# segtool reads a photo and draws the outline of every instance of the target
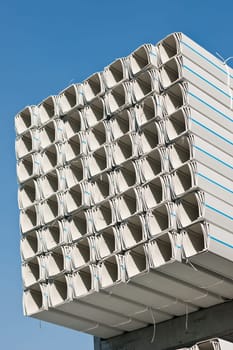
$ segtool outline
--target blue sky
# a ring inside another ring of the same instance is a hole
[[[1,348],[12,350],[30,350],[33,343],[33,350],[50,349],[62,350],[66,346],[79,350],[93,350],[92,337],[50,324],[23,317],[21,302],[21,289],[17,195],[17,188],[15,171],[14,130],[14,115],[27,104],[36,104],[49,95],[56,94],[73,81],[78,83],[94,72],[99,70],[118,57],[125,56],[143,43],[150,42],[155,43],[171,32],[182,31],[213,53],[217,51],[225,58],[233,55],[232,22],[233,2],[227,0],[223,3],[213,0],[169,0],[165,1],[151,0],[123,0],[114,1],[46,0],[35,1],[23,0],[2,0],[0,8],[0,41],[1,45],[0,64],[0,99],[1,103],[0,154],[1,159],[0,178],[1,199],[0,203],[1,243],[0,264],[0,336]]]

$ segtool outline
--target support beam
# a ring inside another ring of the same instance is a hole
[[[100,339],[95,337],[94,342],[94,350],[173,350],[182,347],[192,345],[199,341],[214,337],[218,337],[233,341],[233,301],[229,301],[209,308],[200,310],[191,314],[187,317],[183,316],[174,318],[156,325],[154,343],[150,343],[153,336],[154,328],[155,327],[151,326],[116,337],[106,340]]]

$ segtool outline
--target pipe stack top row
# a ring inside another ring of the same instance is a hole
[[[233,152],[232,69],[183,34],[174,32],[156,45],[148,44],[142,45],[127,57],[117,59],[102,71],[94,74],[81,83],[71,85],[55,96],[50,96],[36,106],[28,106],[15,116],[17,171],[19,185],[18,198],[20,216],[24,314],[104,338],[108,338],[177,316],[223,302],[233,298],[232,267],[233,255],[231,249],[233,245],[232,227],[233,213]]]

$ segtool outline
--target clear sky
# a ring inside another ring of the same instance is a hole
[[[1,161],[0,176],[0,222],[1,228],[0,277],[0,348],[8,350],[31,350],[33,345],[33,350],[50,349],[63,350],[68,347],[77,350],[93,350],[92,337],[67,329],[35,320],[23,317],[21,302],[21,289],[17,195],[17,188],[15,171],[14,130],[14,115],[26,105],[36,104],[49,95],[56,94],[72,82],[80,82],[94,72],[98,71],[118,57],[125,56],[142,44],[148,42],[155,43],[171,32],[181,30],[213,53],[217,51],[226,58],[233,55],[233,33],[232,24],[233,2],[228,0],[223,2],[214,0],[166,0],[134,0],[100,1],[88,0],[84,1],[76,0],[42,0],[38,1],[26,0],[2,0],[0,7],[0,101],[1,105],[0,122],[0,157]]]

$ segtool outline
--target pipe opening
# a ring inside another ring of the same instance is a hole
[[[140,245],[131,250],[126,254],[126,258],[125,261],[126,265],[127,275],[129,279],[147,270],[147,260],[144,249],[143,245]]]
[[[130,189],[122,194],[118,199],[118,208],[120,217],[120,221],[123,220],[124,220],[135,214],[138,210],[138,200],[134,189]]]
[[[39,110],[40,119],[42,124],[44,124],[49,121],[49,120],[55,116],[55,109],[56,111],[55,103],[55,99],[52,95],[45,100],[38,106]]]
[[[55,121],[51,121],[42,128],[41,133],[41,144],[42,148],[44,148],[48,147],[48,146],[56,141],[56,126],[54,122]]]
[[[26,107],[25,109],[15,116],[15,125],[17,134],[20,134],[24,132],[33,125],[33,112],[32,108],[34,107]]]
[[[115,85],[120,82],[125,78],[124,73],[124,63],[122,59],[118,59],[106,68],[104,72],[104,75],[107,87],[110,88],[111,88]]]
[[[114,253],[115,249],[116,249],[115,232],[115,228],[111,227],[109,227],[109,228],[105,230],[98,236],[98,240],[97,242],[98,246],[98,250],[100,257],[100,259],[102,259]]]
[[[38,191],[37,184],[35,180],[30,180],[24,184],[19,190],[19,198],[20,206],[22,206],[22,208],[25,208],[32,205],[39,199],[38,195]]]
[[[41,188],[43,195],[44,198],[46,198],[50,196],[54,193],[56,193],[59,189],[59,184],[58,175],[56,171],[56,170],[47,174],[41,178],[40,182]]]
[[[189,140],[187,136],[185,136],[180,138],[171,146],[170,151],[170,161],[173,168],[174,169],[178,168],[180,166],[187,161],[191,159],[191,152]]]
[[[138,76],[134,81],[133,84],[133,88],[134,94],[136,101],[140,101],[141,100],[146,96],[152,92],[154,88],[153,87],[152,78],[149,71],[146,71]]]
[[[162,64],[163,64],[178,53],[178,49],[177,42],[174,35],[172,34],[163,40],[158,46],[159,57]]]
[[[35,206],[33,206],[21,212],[20,213],[20,222],[22,233],[25,233],[33,229],[37,226],[37,211]]]
[[[120,230],[125,249],[128,249],[133,247],[138,244],[144,240],[144,236],[143,232],[142,223],[139,216],[134,216],[129,219],[124,223],[121,226]]]
[[[144,125],[141,129],[140,135],[141,141],[142,154],[143,153],[148,153],[156,147],[157,147],[160,142],[160,138],[159,131],[157,124],[157,123],[152,121],[148,124]]]
[[[106,141],[106,131],[105,126],[103,122],[101,122],[97,124],[88,132],[88,143],[89,149],[91,152],[97,149],[103,145]]]
[[[44,201],[43,206],[43,213],[44,221],[46,224],[53,221],[54,220],[58,217],[60,213],[58,199],[56,195],[53,195]]]
[[[44,173],[46,173],[52,170],[57,166],[58,162],[57,150],[56,145],[55,146],[54,144],[50,146],[43,152],[42,157],[42,166]]]
[[[108,96],[110,111],[113,113],[121,109],[126,103],[126,92],[123,84],[121,84],[113,88]]]
[[[66,201],[67,213],[69,214],[79,209],[83,203],[83,196],[81,186],[78,184],[75,185],[75,186],[71,188],[66,192],[65,201]]]
[[[152,96],[148,96],[141,104],[136,106],[136,109],[137,121],[139,125],[140,126],[141,126],[147,123],[153,119],[157,116],[157,108],[155,98]]]
[[[91,162],[89,162],[90,168],[91,177],[92,176],[94,176],[100,173],[106,169],[108,165],[107,161],[107,157],[105,149],[105,147],[102,147],[95,151],[94,151],[91,157],[90,159],[89,157],[89,161],[91,160]]]
[[[81,145],[80,134],[76,134],[70,138],[66,143],[65,151],[66,155],[66,161],[69,162],[76,158],[81,156],[82,151],[81,149]]]
[[[199,204],[196,196],[195,193],[190,193],[181,198],[178,204],[178,208],[179,220],[182,227],[185,227],[191,224],[191,223],[199,218]]]
[[[84,95],[87,102],[88,102],[94,98],[99,94],[102,92],[102,83],[100,73],[95,73],[88,79],[83,83],[84,89]]]
[[[96,204],[104,200],[110,195],[110,191],[109,176],[105,173],[101,174],[97,179],[96,177],[95,181],[91,182],[91,194],[93,198],[95,204]]]
[[[44,238],[47,250],[51,250],[55,248],[60,244],[61,240],[61,228],[58,222],[56,222],[52,225],[47,226],[44,230]]]
[[[72,241],[74,242],[82,238],[88,233],[87,220],[86,216],[84,211],[80,211],[69,219],[69,228],[71,235]]]
[[[113,256],[105,260],[101,263],[101,277],[100,275],[101,286],[102,288],[106,288],[112,285],[118,281],[119,277],[119,269],[118,262],[116,256]]]
[[[145,44],[133,52],[130,56],[130,65],[133,76],[134,75],[138,74],[140,71],[147,67],[150,63],[150,59],[148,49]]]
[[[76,134],[82,130],[83,128],[82,116],[81,111],[80,111],[77,109],[75,109],[67,115],[65,115],[63,119],[67,137],[69,139]]]
[[[105,117],[105,104],[103,99],[98,97],[94,99],[93,99],[88,106],[84,107],[84,118],[88,128],[92,127],[100,121],[104,119]]]
[[[109,201],[107,201],[103,203],[105,204],[101,204],[99,207],[93,208],[92,212],[93,216],[93,221],[95,228],[97,232],[102,230],[108,226],[111,225],[113,220],[112,215],[112,209]]]
[[[63,251],[61,247],[58,247],[58,248],[50,253],[48,263],[48,272],[50,278],[59,274],[63,271],[65,266],[64,257]]]
[[[126,162],[118,169],[114,171],[114,173],[116,177],[117,185],[117,189],[119,193],[123,192],[128,189],[128,188],[133,186],[136,185],[137,181],[137,176],[135,167],[133,162],[131,161],[127,161],[129,162]]]
[[[35,288],[28,290],[25,292],[23,297],[25,310],[26,315],[32,315],[38,313],[43,307],[43,302],[42,291],[39,289],[33,289]]]
[[[31,232],[26,235],[26,236],[21,239],[21,250],[22,256],[24,260],[27,260],[33,257],[37,254],[39,249],[38,246],[38,239],[36,230]]]
[[[180,78],[179,75],[179,69],[177,60],[175,58],[170,60],[169,60],[165,65],[161,67],[160,72],[160,76],[163,87],[166,88],[173,84],[176,81]]]
[[[168,137],[169,140],[172,140],[177,137],[181,134],[186,131],[186,122],[184,113],[183,109],[181,109],[176,112],[172,114],[169,118],[167,118],[165,123],[166,129],[166,133]]]
[[[18,178],[20,183],[22,183],[29,179],[33,174],[34,176],[34,159],[32,155],[28,155],[19,162],[17,168],[17,172]]]
[[[130,131],[130,119],[132,119],[132,116],[129,110],[126,109],[121,112],[115,115],[116,116],[110,119],[110,123],[111,133],[113,140],[115,140],[123,136]]]
[[[24,284],[24,285],[26,288],[38,282],[40,278],[40,269],[39,262],[37,257],[35,257],[35,258],[28,262],[22,266],[22,276]]]
[[[27,132],[21,136],[20,137],[17,141],[16,139],[16,153],[19,159],[25,156],[29,153],[33,151],[33,145],[32,138],[33,136],[31,131],[29,131]]]
[[[67,185],[69,188],[72,187],[84,179],[84,172],[83,165],[81,159],[77,159],[74,161],[65,168],[66,170],[66,179]]]
[[[148,245],[148,251],[150,255],[151,259],[151,267],[156,268],[167,263],[171,261],[173,257],[173,251],[170,239],[168,233],[164,235],[160,236],[154,240],[149,242]]]
[[[66,113],[70,110],[77,105],[77,89],[75,85],[71,85],[66,89],[59,95],[59,102],[62,112],[62,113]]]
[[[73,283],[75,295],[76,298],[78,298],[89,293],[91,291],[92,287],[92,275],[91,271],[89,267],[85,267],[87,268],[83,268],[73,274]]]
[[[151,180],[155,177],[162,172],[162,161],[160,152],[156,149],[155,149],[146,156],[147,157],[142,158],[140,165],[142,177],[142,182],[146,182]]]
[[[120,138],[115,142],[113,152],[114,150],[114,154],[113,154],[116,165],[119,165],[123,163],[133,156],[134,155],[134,151],[133,147],[132,140],[129,134],[127,134]]]
[[[171,177],[174,191],[175,195],[177,196],[189,190],[193,186],[192,181],[192,176],[189,164],[185,164],[185,165],[179,168],[173,173]]]
[[[62,276],[52,281],[49,286],[49,292],[51,305],[52,307],[56,307],[58,305],[63,303],[67,300],[68,296],[68,291],[67,282],[65,276]]]
[[[192,225],[185,229],[183,233],[183,241],[182,239],[183,249],[184,253],[187,258],[197,254],[197,253],[201,252],[206,248],[205,243],[205,237],[203,227],[201,223],[197,223],[197,224]]]
[[[149,233],[151,237],[152,237],[156,236],[160,234],[164,231],[168,229],[169,229],[169,216],[168,211],[166,205],[162,205],[157,208],[153,209],[152,211],[148,213],[146,217]]]
[[[92,258],[89,244],[88,239],[81,239],[83,240],[79,240],[73,247],[71,255],[73,269],[78,269],[91,262]]]
[[[148,209],[152,208],[156,206],[163,201],[163,186],[162,181],[160,177],[158,177],[148,183],[142,187],[143,189],[143,196],[145,204],[146,209]]]
[[[184,105],[185,103],[183,96],[182,89],[182,85],[179,84],[175,84],[175,85],[168,89],[164,95],[164,106],[167,113],[169,115],[173,113]]]

